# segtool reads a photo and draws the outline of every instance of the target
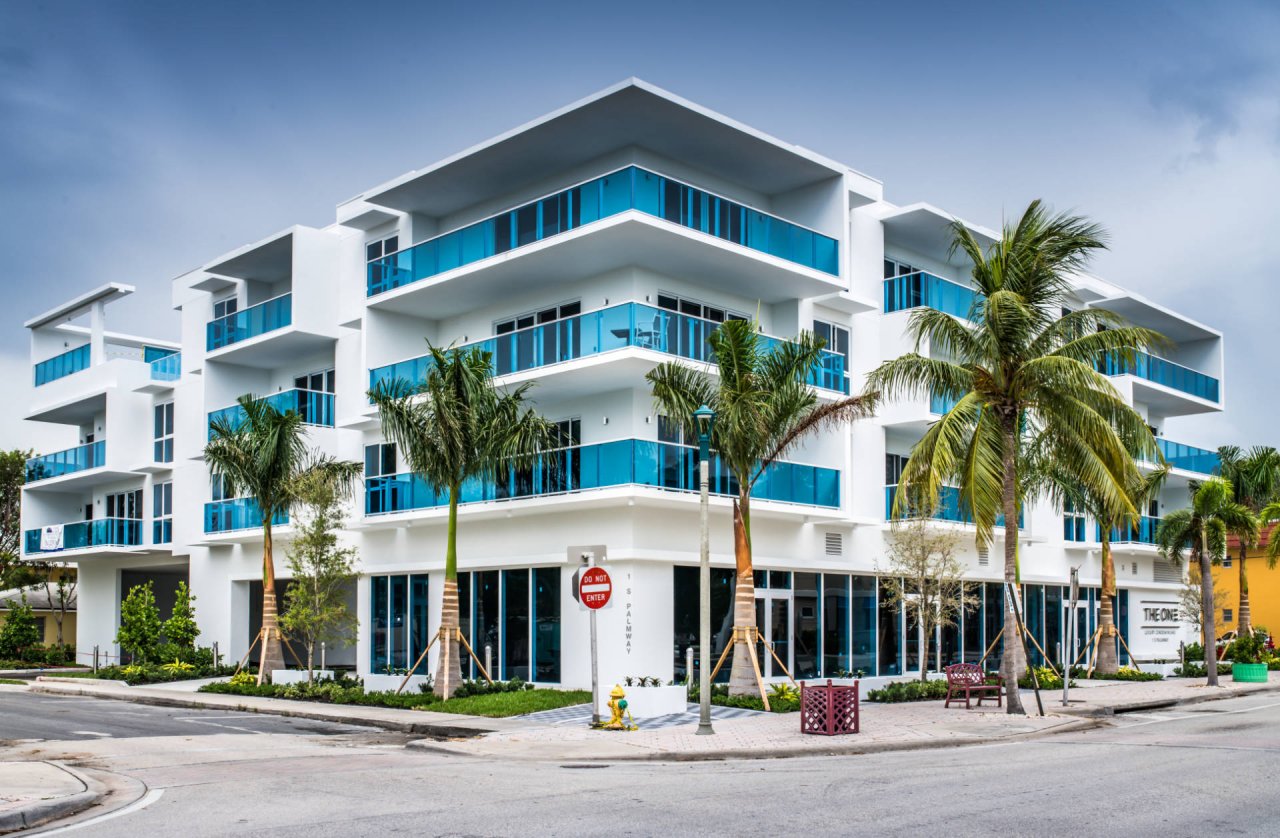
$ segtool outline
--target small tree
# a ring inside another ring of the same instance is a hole
[[[162,629],[166,642],[179,648],[182,654],[187,655],[194,651],[196,638],[199,634],[199,628],[196,622],[194,603],[196,597],[191,594],[186,581],[178,582],[175,597],[175,601],[170,618],[164,621]]]
[[[21,520],[21,496],[26,477],[26,462],[33,452],[15,449],[0,452],[0,590],[27,587],[38,581],[30,565],[21,560],[19,550],[22,535]]]
[[[927,519],[918,517],[894,524],[888,544],[888,566],[883,572],[882,580],[890,607],[897,611],[905,611],[909,623],[918,627],[923,633],[920,658],[920,677],[923,682],[927,677],[931,639],[938,628],[954,626],[961,613],[969,611],[978,603],[963,580],[964,564],[955,554],[958,538],[954,533],[931,526]]]
[[[1187,580],[1180,593],[1180,603],[1184,618],[1188,622],[1196,625],[1200,643],[1203,647],[1205,640],[1203,629],[1203,613],[1202,609],[1203,593],[1200,565],[1188,563]],[[1217,572],[1211,573],[1215,601],[1212,610],[1214,617],[1215,635],[1226,627],[1221,618],[1222,610],[1220,606],[1223,600],[1219,590],[1219,578]]]
[[[38,585],[42,588],[49,604],[56,628],[56,643],[60,645],[64,644],[63,625],[75,595],[78,582],[78,575],[75,570],[64,564],[50,563],[40,563],[37,567],[39,575]]]
[[[24,592],[19,604],[9,604],[6,622],[0,628],[0,658],[8,658],[16,660],[25,660],[25,656],[30,648],[40,643],[41,639],[39,627],[36,622],[32,609],[28,604]]]
[[[152,587],[152,583],[148,580],[145,584],[132,587],[121,605],[121,624],[116,637],[116,642],[131,655],[135,663],[147,663],[153,659],[159,642],[162,627]]]
[[[304,476],[297,491],[302,505],[299,531],[288,550],[287,559],[293,582],[287,593],[287,606],[280,623],[288,634],[299,639],[305,647],[309,682],[314,681],[315,652],[319,645],[349,645],[357,627],[357,619],[347,606],[345,594],[355,580],[356,549],[340,545],[337,534],[344,522],[340,501],[330,482]]]

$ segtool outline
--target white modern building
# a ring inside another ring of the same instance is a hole
[[[571,595],[579,545],[605,545],[616,601],[601,617],[601,675],[679,677],[696,634],[698,514],[693,448],[658,413],[642,376],[671,358],[704,367],[706,334],[727,318],[757,318],[764,333],[784,339],[812,329],[828,339],[828,357],[810,382],[821,399],[859,390],[869,369],[910,349],[904,329],[912,308],[927,304],[964,318],[971,296],[966,263],[948,253],[950,214],[926,204],[894,205],[878,180],[633,79],[346,201],[323,230],[298,225],[218,257],[172,282],[181,346],[107,331],[104,309],[133,289],[109,284],[29,321],[36,398],[26,418],[78,427],[80,446],[32,459],[24,499],[24,556],[57,556],[80,567],[78,647],[112,652],[120,601],[131,584],[154,578],[162,605],[179,578],[191,580],[204,642],[238,658],[258,631],[261,585],[260,515],[247,499],[221,497],[201,457],[210,418],[249,393],[304,415],[314,447],[365,464],[366,477],[348,519],[350,542],[360,550],[359,643],[328,658],[365,674],[408,668],[439,625],[446,509],[385,439],[365,392],[383,378],[421,376],[426,342],[487,347],[502,385],[531,381],[538,411],[561,424],[567,445],[557,470],[514,474],[494,485],[470,485],[459,514],[463,627],[477,651],[488,647],[496,675],[578,687],[589,682],[587,617]],[[945,405],[924,399],[884,405],[877,418],[815,440],[770,474],[752,506],[759,623],[798,678],[856,671],[887,678],[918,670],[919,634],[883,604],[876,571],[884,567],[887,501],[906,454]],[[1222,409],[1222,334],[1097,277],[1080,276],[1074,304],[1109,309],[1175,340],[1176,348],[1106,372],[1160,436],[1175,475],[1141,526],[1117,535],[1118,620],[1138,659],[1174,658],[1186,627],[1157,620],[1180,599],[1181,571],[1157,557],[1151,536],[1161,512],[1184,505],[1188,482],[1213,470],[1215,455],[1163,436],[1169,419]],[[1065,643],[1068,568],[1080,566],[1082,634],[1096,625],[1100,569],[1096,527],[1089,520],[1041,505],[1026,511],[1022,561],[1029,626],[1050,653]],[[932,665],[979,659],[1000,626],[1000,540],[988,556],[974,549],[971,528],[945,503],[936,526],[957,529],[984,604],[939,638]],[[727,635],[733,564],[729,499],[712,498],[713,618],[719,651]]]

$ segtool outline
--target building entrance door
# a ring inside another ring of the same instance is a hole
[[[792,591],[777,589],[756,589],[756,624],[761,637],[770,644],[780,660],[784,663],[789,671],[793,668],[790,631],[792,602]],[[769,650],[761,645],[756,650],[763,678],[786,678]]]

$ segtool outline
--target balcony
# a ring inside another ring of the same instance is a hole
[[[479,347],[491,354],[493,375],[499,376],[522,372],[629,347],[645,349],[700,362],[714,361],[707,339],[719,323],[637,303],[626,303],[553,322],[530,327],[465,345],[463,348]],[[399,379],[415,385],[424,381],[431,363],[429,354],[370,370],[370,390]],[[849,386],[842,355],[824,350],[821,359],[808,376],[808,383],[819,388],[847,394]],[[783,341],[779,338],[764,336],[765,345],[770,351]]]
[[[211,352],[292,325],[292,294],[284,294],[245,309],[207,323],[206,338],[206,349]]]
[[[630,210],[634,210],[760,252],[835,276],[839,274],[838,245],[835,239],[781,219],[637,167],[629,167],[409,247],[368,265],[367,296],[374,296],[500,254],[529,245]]]
[[[1156,533],[1161,519],[1156,517],[1142,516],[1137,524],[1127,523],[1111,530],[1110,538],[1111,544],[1131,544],[1152,545],[1156,544]],[[1095,524],[1094,534],[1096,543],[1101,541],[1101,528]]]
[[[26,482],[30,483],[100,467],[105,464],[105,439],[97,441],[62,451],[31,458],[26,461]]]
[[[24,531],[24,552],[29,555],[44,554],[98,547],[136,547],[142,544],[143,521],[134,519],[107,518],[66,524],[53,525],[38,529],[32,529]]]
[[[237,498],[211,502],[204,504],[204,533],[209,534],[227,533],[239,530],[258,529],[263,526],[263,517],[257,502],[250,498]],[[288,512],[280,512],[272,520],[272,524],[276,526],[288,525],[289,521]]]
[[[1217,473],[1220,466],[1220,458],[1216,451],[1202,449],[1185,444],[1172,442],[1163,438],[1156,438],[1157,445],[1168,464],[1174,468],[1208,475]]]
[[[885,314],[921,307],[929,307],[957,317],[968,319],[978,295],[973,289],[925,272],[916,272],[884,280],[883,310]]]
[[[1138,351],[1130,360],[1111,353],[1098,362],[1098,370],[1108,376],[1131,375],[1212,402],[1219,402],[1219,383],[1217,379],[1171,361]]]
[[[325,427],[335,427],[335,409],[334,394],[325,392],[297,389],[291,389],[268,396],[261,399],[281,413],[294,412],[300,415],[304,424]],[[215,420],[222,420],[231,424],[232,428],[238,428],[245,417],[244,409],[238,404],[212,411],[208,416],[210,438],[212,438],[212,427]]]
[[[170,382],[177,381],[181,375],[181,353],[175,352],[150,361],[150,380],[157,382]]]
[[[38,387],[88,368],[90,364],[90,346],[87,344],[34,364],[34,386]]]
[[[973,525],[972,517],[968,512],[961,509],[959,488],[944,485],[940,490],[938,507],[930,517],[931,520],[951,522]],[[894,520],[893,508],[894,500],[898,486],[894,484],[885,486],[885,515],[886,521]],[[1004,526],[1004,514],[998,514],[995,525],[999,528]],[[1019,527],[1023,526],[1024,518],[1020,511],[1018,523]],[[909,510],[903,517],[910,517],[911,514]]]
[[[958,403],[959,399],[936,393],[931,393],[930,398],[930,412],[935,415],[942,416],[948,413]]]
[[[461,504],[568,494],[587,490],[631,485],[683,492],[696,492],[698,454],[695,448],[649,440],[625,439],[591,445],[574,446],[549,453],[541,462],[527,469],[511,469],[499,482],[470,481],[462,486]],[[756,486],[752,497],[759,500],[833,508],[840,506],[840,475],[839,470],[779,461],[769,468]],[[439,492],[423,478],[410,474],[366,479],[366,512],[367,516],[448,506],[447,492]],[[735,497],[737,485],[718,456],[713,456],[710,466],[710,493]]]

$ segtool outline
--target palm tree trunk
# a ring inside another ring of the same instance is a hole
[[[434,693],[441,698],[450,698],[462,683],[461,664],[459,656],[460,646],[458,642],[459,620],[459,606],[457,572],[457,498],[460,487],[450,487],[445,574],[440,632],[439,648],[434,685]]]
[[[760,692],[755,679],[755,668],[750,657],[757,653],[756,645],[743,642],[749,631],[756,627],[756,614],[755,593],[749,529],[749,497],[744,495],[734,501],[733,517],[736,576],[734,607],[734,634],[737,639],[734,644],[730,675],[729,691],[730,695],[752,695]]]
[[[1208,686],[1218,686],[1214,601],[1211,559],[1207,551],[1198,548],[1198,556],[1201,573],[1201,613],[1204,654]],[[1207,535],[1203,526],[1201,530],[1200,542],[1203,546]]]
[[[1110,530],[1103,527],[1101,537],[1101,599],[1099,611],[1099,644],[1096,666],[1096,670],[1101,674],[1115,674],[1118,670],[1118,654],[1113,604],[1113,599],[1116,595],[1116,576],[1110,540]]]
[[[1001,665],[1001,674],[1005,682],[1007,695],[1007,713],[1025,715],[1018,689],[1018,680],[1026,664],[1012,598],[1012,592],[1018,583],[1017,545],[1018,541],[1016,479],[1016,416],[1004,418],[1003,484],[1002,501],[1005,529],[1005,611]]]
[[[270,516],[264,509],[263,538],[263,594],[261,647],[258,677],[258,685],[270,680],[270,672],[285,668],[280,635],[273,555],[273,542]]]
[[[1242,543],[1240,550],[1239,560],[1239,595],[1237,632],[1239,636],[1251,635],[1253,631],[1251,619],[1248,584],[1246,569],[1247,549]]]

